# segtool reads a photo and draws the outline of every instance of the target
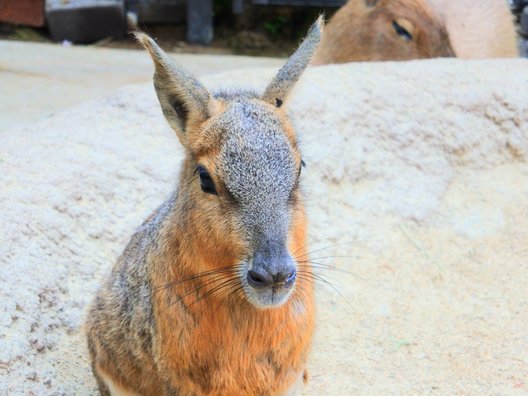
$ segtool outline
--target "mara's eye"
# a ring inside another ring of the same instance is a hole
[[[200,166],[197,167],[196,171],[199,175],[202,190],[206,193],[211,194],[217,194],[214,183],[208,172],[204,167]]]
[[[395,21],[393,21],[392,24],[394,29],[397,34],[407,41],[411,41],[412,39],[413,38],[411,33],[405,28],[402,25]]]

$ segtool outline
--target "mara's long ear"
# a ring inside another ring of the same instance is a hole
[[[311,27],[305,39],[296,51],[288,60],[271,82],[266,89],[263,95],[262,99],[278,107],[280,107],[287,97],[289,93],[308,65],[321,39],[324,25],[324,17],[322,14],[314,23]]]
[[[211,96],[207,90],[198,80],[179,65],[158,46],[153,39],[141,32],[133,33],[137,39],[149,53],[155,65],[154,86],[163,112],[167,120],[171,126],[177,133],[180,140],[185,147],[187,145],[186,132],[187,125],[191,123],[204,121],[210,117]]]

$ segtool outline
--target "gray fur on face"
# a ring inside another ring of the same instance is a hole
[[[287,249],[288,230],[291,217],[290,197],[297,181],[298,173],[292,145],[285,134],[279,118],[265,105],[254,99],[242,97],[231,102],[218,121],[218,127],[225,131],[225,137],[220,155],[220,168],[224,178],[225,186],[237,203],[241,223],[250,247],[243,269],[239,274],[248,300],[258,307],[276,306],[285,303],[294,288],[281,286],[259,290],[250,287],[246,279],[248,270],[255,269],[268,274],[287,273],[295,269],[295,265]]]
[[[239,99],[231,103],[219,120],[220,127],[226,131],[226,137],[220,154],[222,171],[226,187],[238,203],[243,224],[247,230],[251,230],[250,241],[255,248],[263,237],[275,240],[285,240],[289,221],[288,201],[296,180],[297,171],[292,146],[285,135],[278,117],[257,101],[246,99]]]

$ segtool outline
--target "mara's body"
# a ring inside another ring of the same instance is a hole
[[[102,394],[177,395],[275,395],[288,393],[303,376],[314,325],[314,307],[311,269],[306,254],[306,223],[299,184],[302,162],[295,134],[281,105],[308,63],[320,37],[322,25],[319,19],[306,39],[261,96],[248,92],[228,92],[211,94],[197,81],[178,66],[147,36],[138,34],[138,39],[149,51],[156,65],[155,86],[164,113],[186,150],[177,190],[137,231],[97,295],[88,315],[87,334],[93,369]]]
[[[508,8],[506,0],[350,0],[336,12],[328,24],[322,41],[315,56],[315,64],[343,63],[357,61],[376,61],[405,60],[455,56],[463,58],[486,58],[513,57],[518,55],[515,29],[512,15]]]
[[[514,18],[508,6],[508,0],[428,0],[439,15],[444,21],[452,45],[457,57],[469,59],[488,58],[503,58],[519,56],[517,41],[517,35],[514,23]]]
[[[257,309],[245,299],[235,281],[231,281],[229,287],[196,301],[229,279],[227,272],[215,280],[214,276],[204,276],[188,282],[180,282],[212,268],[223,268],[234,261],[221,248],[207,245],[208,251],[195,255],[185,249],[196,237],[208,241],[207,230],[193,227],[191,218],[175,209],[176,201],[183,198],[176,195],[158,209],[134,236],[114,269],[110,278],[99,293],[88,318],[89,345],[96,371],[103,383],[102,388],[107,384],[143,395],[202,395],[262,395],[281,394],[297,380],[304,367],[311,339],[314,317],[312,291],[308,283],[297,289],[285,304],[275,309]],[[305,243],[302,233],[293,238],[291,252],[301,249]],[[304,229],[304,224],[295,224],[300,230]],[[300,212],[298,222],[304,221]],[[205,253],[211,257],[200,257]]]

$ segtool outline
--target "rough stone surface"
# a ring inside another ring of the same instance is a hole
[[[305,395],[384,394],[497,394],[520,395],[528,393],[528,292],[528,98],[523,87],[528,86],[528,61],[520,60],[486,61],[433,60],[405,63],[361,64],[312,68],[303,78],[288,107],[300,135],[307,167],[302,177],[310,216],[312,259],[349,272],[319,271],[332,286],[322,283],[318,291],[318,329],[309,365],[310,381],[299,393]],[[2,208],[0,249],[0,394],[94,394],[94,383],[89,368],[82,327],[85,310],[101,280],[111,267],[136,226],[167,196],[174,185],[182,153],[175,137],[163,119],[150,84],[125,88],[111,96],[60,112],[38,124],[0,132],[0,204]],[[208,77],[204,80],[209,86],[230,82],[262,89],[274,71],[256,69]]]

